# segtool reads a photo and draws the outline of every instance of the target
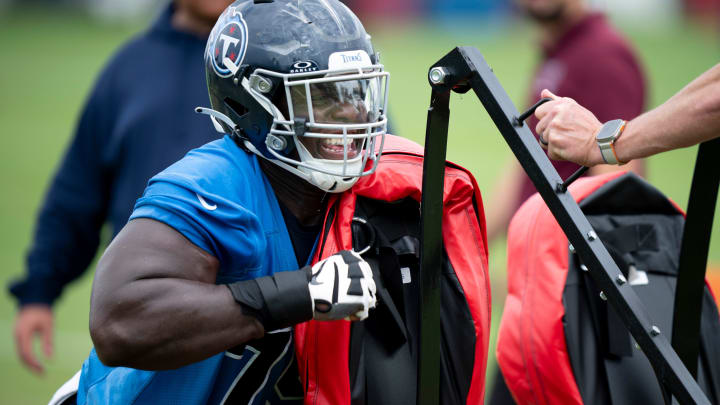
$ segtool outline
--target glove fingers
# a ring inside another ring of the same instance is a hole
[[[376,287],[374,281],[371,279],[364,279],[361,281],[363,285],[363,290],[365,291],[365,295],[369,297],[368,304],[368,308],[375,308],[377,303],[376,292]]]
[[[376,307],[376,288],[369,263],[364,260],[358,253],[350,251],[342,251],[315,264],[312,268],[312,278],[308,285],[315,307],[315,319],[324,320],[357,318],[361,320],[367,318],[370,308]]]

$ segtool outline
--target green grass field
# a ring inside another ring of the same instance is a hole
[[[26,9],[0,16],[0,132],[3,142],[0,152],[0,183],[3,197],[0,201],[0,279],[3,285],[23,271],[24,259],[32,233],[34,218],[47,186],[69,140],[81,105],[100,68],[118,46],[141,28],[142,24],[118,27],[98,25],[81,16],[55,13],[46,9]],[[455,46],[471,45],[479,48],[514,101],[522,105],[536,55],[530,30],[523,25],[478,23],[461,28],[425,23],[394,24],[373,30],[375,42],[391,75],[391,113],[396,133],[423,143],[429,95],[426,74],[429,66]],[[2,392],[0,404],[45,404],[56,388],[79,368],[91,346],[87,331],[91,271],[83,278],[69,287],[56,307],[55,356],[49,360],[46,374],[38,378],[21,366],[15,353],[12,331],[15,307],[7,292],[0,299],[0,377]],[[692,25],[674,24],[650,30],[627,32],[640,54],[648,75],[651,92],[649,108],[659,104],[704,70],[717,63],[720,54],[714,34]],[[505,161],[511,158],[508,148],[473,95],[453,95],[448,153],[449,159],[470,169],[486,195],[490,193]],[[696,148],[688,148],[649,159],[649,180],[682,206],[686,205]],[[494,287],[495,320],[499,320],[504,292],[504,243],[497,243],[491,247],[491,269]],[[710,260],[720,264],[720,240],[717,235],[720,226],[716,225]]]

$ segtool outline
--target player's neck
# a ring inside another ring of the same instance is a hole
[[[563,11],[562,15],[555,19],[550,21],[544,21],[539,23],[539,29],[541,42],[547,47],[551,47],[555,46],[564,34],[586,16],[589,12],[588,8],[583,4],[579,2],[577,3],[570,3]]]
[[[260,164],[274,191],[280,203],[284,205],[303,226],[311,226],[320,224],[324,218],[325,208],[328,198],[328,193],[319,189],[306,181],[295,175],[289,173],[285,170],[274,164],[264,159],[259,159]]]
[[[173,14],[171,22],[174,28],[180,31],[187,32],[202,37],[207,37],[214,26],[215,21],[210,21],[201,18],[184,8],[177,8]]]

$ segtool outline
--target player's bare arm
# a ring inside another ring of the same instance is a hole
[[[172,228],[158,221],[140,218],[130,221],[107,249],[98,266],[91,299],[90,332],[98,355],[105,365],[153,370],[172,369],[196,362],[262,336],[266,330],[275,330],[313,319],[326,320],[348,319],[359,320],[368,317],[368,310],[376,305],[375,288],[369,264],[355,253],[343,250],[309,267],[225,285],[214,284],[219,267],[218,259],[193,244]],[[327,265],[336,272],[322,271]],[[361,290],[354,291],[352,285],[357,285]]]
[[[226,286],[213,284],[220,264],[216,258],[193,244],[172,228],[160,222],[149,219],[135,219],[128,223],[111,244],[99,262],[92,292],[90,320],[90,332],[98,354],[105,365],[122,366],[144,369],[170,369],[193,363],[263,335],[263,325],[255,318],[244,314]]]

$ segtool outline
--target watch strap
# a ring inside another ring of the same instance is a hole
[[[618,158],[615,146],[616,143],[620,137],[624,132],[624,131],[627,126],[627,121],[623,120],[623,122],[616,135],[615,134],[615,139],[611,142],[610,146],[617,165],[623,165],[627,163],[622,161]]]
[[[607,142],[609,143],[599,144],[600,151],[604,160],[606,164],[616,165],[620,163],[619,162],[616,157],[616,156],[612,147],[612,142]]]

